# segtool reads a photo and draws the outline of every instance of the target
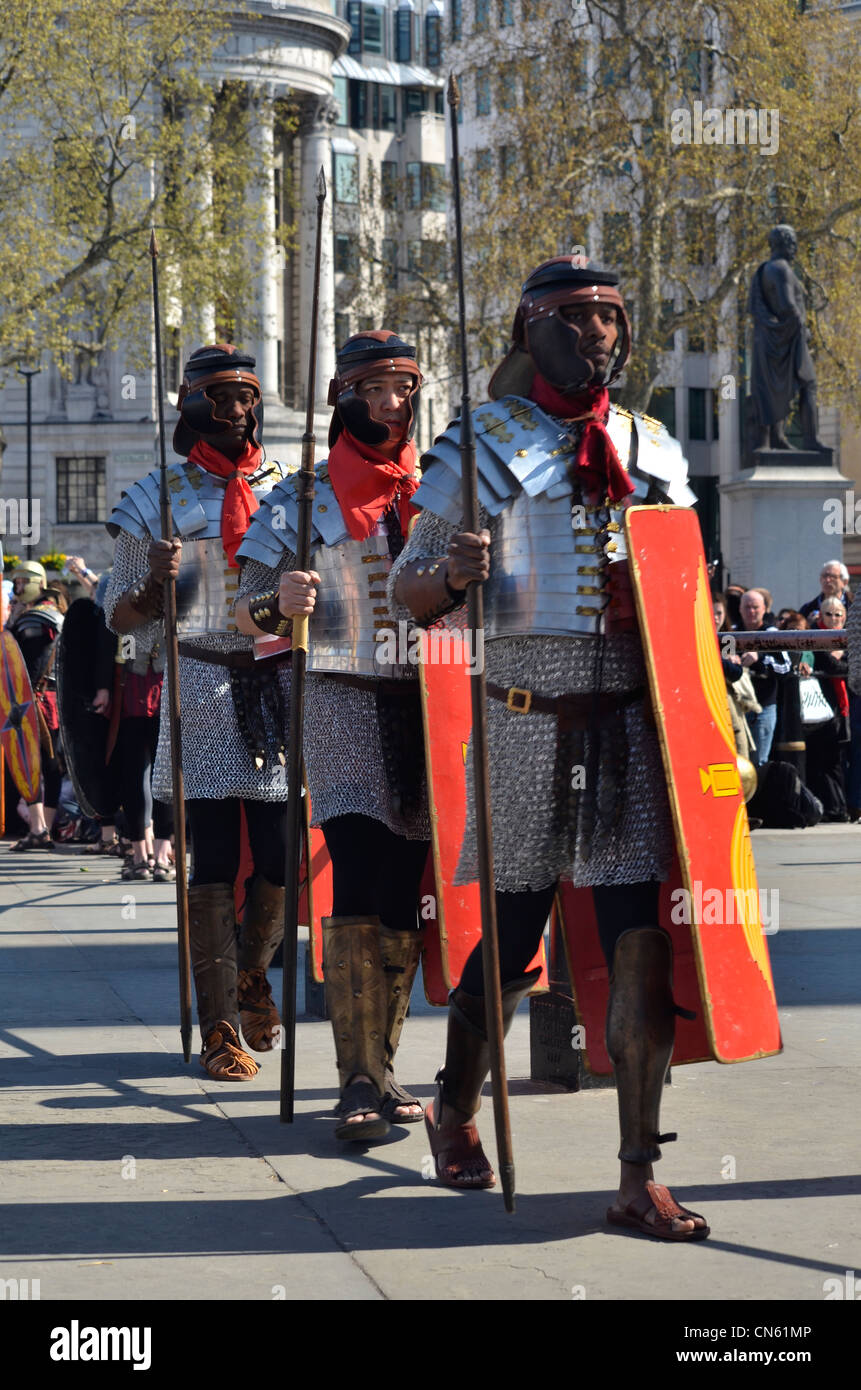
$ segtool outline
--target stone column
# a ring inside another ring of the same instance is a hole
[[[327,188],[323,220],[319,298],[319,313],[316,368],[316,409],[326,413],[328,385],[333,373],[335,352],[334,331],[335,298],[334,285],[332,203],[333,197],[331,143],[332,129],[338,116],[338,104],[331,97],[309,100],[303,108],[299,135],[301,139],[301,174],[297,200],[300,277],[299,293],[300,365],[300,400],[304,408],[311,329],[317,210],[316,186],[320,168],[324,170]]]
[[[281,258],[277,253],[272,232],[274,224],[274,150],[273,105],[271,93],[255,95],[254,140],[257,186],[260,191],[261,225],[259,232],[263,242],[250,248],[257,265],[254,287],[255,336],[246,343],[257,359],[256,371],[261,383],[264,403],[279,404],[277,349],[281,268]]]

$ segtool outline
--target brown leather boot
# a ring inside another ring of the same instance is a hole
[[[208,1074],[218,1080],[249,1080],[258,1072],[258,1065],[240,1048],[238,1034],[236,937],[232,884],[191,885],[188,890],[189,923],[191,958],[197,997],[200,1029],[203,1042],[201,1062]]]
[[[333,1029],[341,1093],[341,1099],[336,1111],[343,1121],[336,1130],[336,1138],[352,1143],[385,1136],[391,1127],[382,1113],[385,1084],[387,993],[380,947],[380,921],[378,917],[344,916],[323,919],[323,959],[327,1002]]]
[[[607,1050],[614,1068],[619,1109],[621,1140],[619,1159],[644,1166],[661,1158],[660,1143],[676,1139],[676,1134],[659,1134],[659,1112],[666,1075],[674,1046],[675,1012],[672,989],[672,941],[665,930],[652,927],[626,930],[616,941],[610,985],[606,1029]]]
[[[422,1118],[422,1103],[397,1083],[394,1074],[394,1061],[407,1013],[413,985],[422,951],[425,934],[423,930],[395,931],[382,926],[380,934],[381,953],[387,988],[386,1062],[384,1112],[389,1120],[401,1124],[420,1122]],[[403,1107],[418,1107],[417,1113],[401,1115],[394,1112]]]
[[[437,1075],[438,1093],[436,1102],[426,1108],[425,1120],[437,1175],[446,1186],[470,1188],[489,1188],[495,1186],[496,1179],[489,1161],[483,1151],[477,1129],[471,1120],[480,1107],[481,1090],[490,1069],[490,1054],[485,1025],[485,1002],[483,996],[472,996],[457,987],[450,996],[447,1046],[444,1067]],[[538,969],[503,985],[502,992],[503,1035],[507,1036],[518,1006],[533,987],[540,974]],[[459,1120],[440,1123],[443,1104],[458,1113]]]
[[[248,893],[239,936],[238,957],[239,972],[237,985],[239,1014],[243,1038],[250,1048],[257,1051],[270,1051],[277,1043],[280,1026],[280,1017],[273,999],[266,971],[283,937],[284,923],[284,888],[272,884],[261,875],[255,875]]]

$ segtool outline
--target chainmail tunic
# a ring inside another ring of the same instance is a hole
[[[496,888],[508,892],[542,888],[564,876],[580,887],[664,880],[670,872],[674,841],[665,777],[657,734],[645,721],[642,701],[635,701],[623,711],[630,752],[621,792],[621,815],[614,828],[597,832],[589,846],[581,823],[576,828],[572,820],[553,830],[552,793],[556,755],[557,721],[553,714],[510,712],[502,702],[488,698],[487,705]],[[545,696],[593,692],[597,637],[516,636],[487,640],[485,648],[486,680],[504,687],[517,686]],[[605,637],[600,691],[624,693],[648,682],[638,633],[626,633]],[[451,537],[459,530],[426,510],[420,514],[407,545],[389,575],[389,605],[396,619],[408,617],[408,610],[394,601],[394,589],[401,567],[414,561],[445,556]],[[475,882],[478,872],[471,758],[467,759],[467,821],[455,883]],[[480,525],[490,531],[493,545],[495,522],[482,510]],[[595,800],[601,804],[605,771],[600,772]],[[588,761],[589,735],[584,746]]]
[[[263,769],[258,771],[244,743],[237,723],[227,668],[179,655],[182,763],[186,799],[243,798],[267,802],[286,801],[287,791],[285,769],[270,758]],[[114,610],[121,596],[144,576],[149,568],[149,539],[137,539],[122,529],[117,537],[113,571],[104,602],[105,619],[110,627]],[[162,697],[159,739],[153,778],[153,796],[168,803],[172,797],[169,737],[169,702],[166,688]],[[241,633],[216,632],[182,638],[182,642],[213,652],[252,650],[254,639]],[[164,644],[163,621],[153,619],[132,630],[136,648],[150,650],[156,642]],[[289,710],[289,663],[277,668],[285,709]],[[267,732],[275,733],[266,711]]]
[[[430,827],[425,796],[417,812],[405,815],[395,803],[385,773],[374,690],[345,685],[325,675],[307,672],[306,681],[303,750],[315,826],[340,815],[359,814],[381,821],[394,833],[411,840],[430,839]],[[252,559],[243,563],[238,596],[242,598],[277,587],[281,574],[295,568],[295,556],[285,548],[281,563],[274,569]]]

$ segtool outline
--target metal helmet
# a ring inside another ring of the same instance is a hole
[[[256,360],[254,356],[242,352],[231,344],[222,343],[202,347],[193,352],[187,361],[177,403],[180,414],[173,437],[173,446],[176,453],[187,457],[201,434],[216,435],[231,428],[230,422],[214,418],[214,403],[208,393],[210,387],[223,383],[239,383],[252,387],[256,394],[255,402],[247,411],[248,436],[251,443],[260,447],[263,422],[262,394],[259,380],[255,373]]]
[[[28,560],[20,563],[12,573],[13,586],[16,579],[24,580],[15,596],[18,600],[29,603],[35,602],[44,590],[47,584],[47,574],[45,569],[39,562]]]
[[[416,363],[416,349],[388,330],[382,329],[360,333],[347,340],[336,356],[336,373],[329,386],[328,403],[335,408],[329,430],[329,448],[333,446],[344,428],[357,439],[374,447],[386,442],[392,437],[389,426],[372,419],[368,402],[356,393],[355,388],[361,381],[384,372],[408,372],[414,377],[414,384],[409,396],[409,418],[407,439],[412,439],[416,423],[416,408],[423,378]]]
[[[542,263],[529,276],[524,284],[512,331],[512,346],[492,377],[488,389],[492,400],[508,394],[527,396],[536,371],[560,392],[567,393],[593,385],[609,386],[621,373],[631,352],[631,327],[618,286],[619,277],[615,272],[593,264],[583,264],[580,256],[562,256]],[[611,305],[617,310],[619,330],[617,341],[606,370],[600,380],[595,377],[592,364],[579,353],[580,329],[557,312],[562,308],[601,303]]]

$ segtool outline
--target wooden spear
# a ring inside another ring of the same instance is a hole
[[[288,784],[285,885],[285,924],[283,952],[282,1042],[280,1102],[280,1118],[282,1123],[293,1123],[294,1099],[297,961],[301,847],[305,829],[302,811],[303,771],[303,728],[306,660],[308,647],[308,617],[293,618],[292,633],[291,682],[287,770]],[[310,566],[310,549],[313,499],[315,488],[315,454],[314,413],[323,214],[327,190],[324,170],[321,166],[316,184],[317,220],[305,433],[302,440],[302,462],[298,476],[298,504],[296,570],[308,572]]]
[[[164,584],[166,663],[165,682],[168,691],[169,711],[169,737],[174,823],[179,966],[181,1040],[184,1060],[190,1062],[192,1027],[191,979],[186,863],[185,804],[182,762],[178,650],[175,579],[170,578]],[[158,248],[153,227],[149,247],[151,258],[156,371],[158,434],[160,457],[160,527],[162,540],[172,542],[174,533],[167,483],[164,429],[163,381],[158,275]]]
[[[499,1168],[506,1210],[515,1211],[515,1174],[510,1127],[504,1048],[498,934],[497,930],[491,816],[485,677],[482,663],[470,673],[472,720],[472,749],[482,931],[482,950],[487,1034],[490,1052],[493,1106]],[[459,86],[453,73],[449,77],[448,98],[452,147],[452,175],[456,230],[455,244],[458,293],[462,392],[460,449],[461,455],[464,527],[468,532],[479,533],[479,511],[474,429],[472,419],[468,371],[457,111],[460,101]],[[483,585],[471,582],[467,587],[468,625],[476,641],[484,628]]]

